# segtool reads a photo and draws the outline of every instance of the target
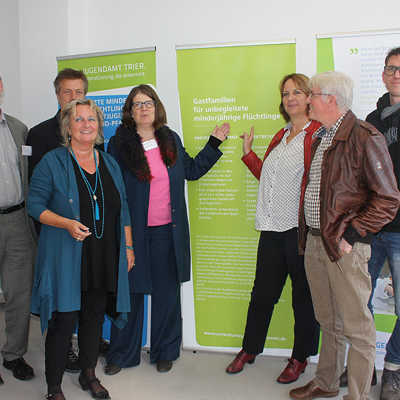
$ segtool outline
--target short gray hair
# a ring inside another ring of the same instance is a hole
[[[335,95],[338,107],[341,112],[347,112],[351,108],[353,99],[353,92],[354,84],[352,79],[344,73],[336,71],[328,71],[313,76],[310,80],[309,85],[310,89],[317,87],[321,90],[321,93],[326,94]]]
[[[103,128],[104,120],[102,112],[100,108],[96,104],[93,100],[89,99],[78,99],[72,101],[64,106],[61,112],[60,125],[61,135],[63,140],[62,143],[63,146],[68,147],[70,143],[70,125],[71,117],[76,116],[76,107],[79,105],[85,105],[90,107],[96,114],[99,128],[95,142],[96,145],[101,145],[104,141]]]

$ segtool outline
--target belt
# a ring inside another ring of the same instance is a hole
[[[21,209],[25,207],[25,203],[23,200],[23,202],[17,205],[2,209],[0,207],[0,214],[8,214]]]
[[[310,235],[317,236],[321,236],[321,232],[320,229],[312,228],[313,227],[308,227],[309,234],[310,233],[312,234]]]

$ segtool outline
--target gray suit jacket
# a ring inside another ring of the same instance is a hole
[[[28,132],[27,126],[17,119],[7,114],[4,114],[9,128],[15,142],[17,148],[20,170],[22,186],[23,186],[23,192],[25,201],[27,200],[28,196],[29,187],[28,182],[28,157],[22,155],[22,145],[25,145]],[[28,215],[25,207],[25,212],[27,221],[27,225],[30,229],[33,241],[36,242],[36,235],[31,218]]]

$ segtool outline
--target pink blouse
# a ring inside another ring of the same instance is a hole
[[[168,171],[162,159],[159,147],[156,147],[144,152],[150,169],[151,174],[149,202],[148,215],[148,226],[158,226],[167,224],[172,222],[171,212],[170,189]]]

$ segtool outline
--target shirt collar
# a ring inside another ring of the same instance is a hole
[[[284,129],[285,135],[292,127],[292,123],[290,122],[288,122],[286,126],[285,125]],[[306,129],[311,123],[311,121],[308,121],[304,126],[302,130],[303,133]]]
[[[339,117],[338,119],[335,123],[330,129],[329,127],[328,133],[331,137],[332,136],[336,133],[342,122],[344,118],[347,113],[346,113]]]
[[[347,113],[344,114],[338,118],[334,125],[333,125],[328,129],[325,128],[327,127],[322,126],[317,130],[315,134],[317,138],[318,137],[321,138],[326,135],[330,137],[335,135],[342,122],[344,118]]]
[[[319,138],[322,138],[326,133],[326,128],[323,126],[322,126],[315,132],[315,136]]]

